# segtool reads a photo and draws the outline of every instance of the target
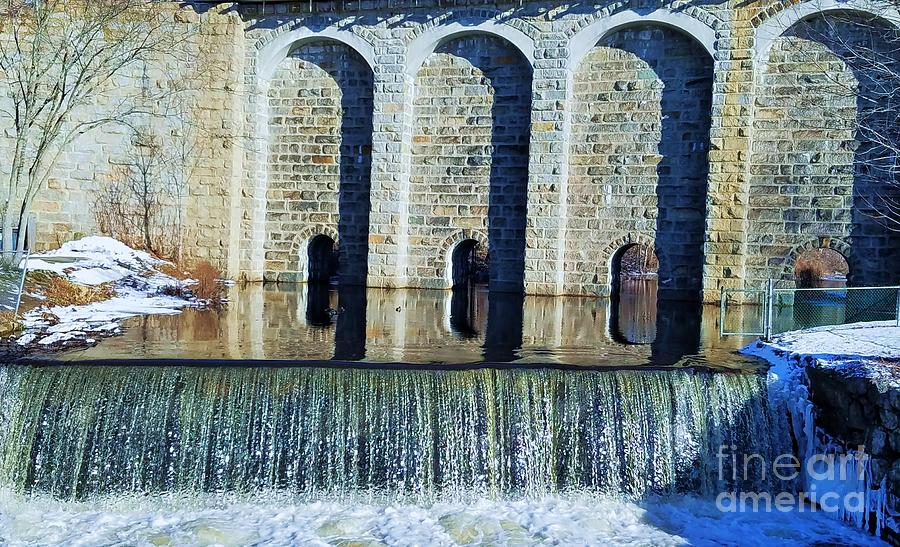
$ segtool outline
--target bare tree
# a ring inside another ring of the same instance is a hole
[[[137,248],[142,248],[164,257],[180,260],[183,248],[183,209],[189,183],[195,164],[195,140],[191,125],[182,118],[176,118],[151,120],[157,123],[135,130],[130,148],[124,157],[118,160],[119,165],[107,182],[97,189],[94,204],[94,213],[100,231]]]
[[[855,183],[864,215],[891,231],[900,231],[900,29],[900,0],[894,0],[890,3],[882,4],[882,11],[874,14],[857,12],[826,12],[815,18],[799,23],[793,34],[822,43],[843,62],[853,74],[853,78],[843,77],[830,68],[826,59],[822,64],[821,74],[827,77],[831,92],[854,101],[856,105],[856,116],[852,123],[855,134]],[[822,119],[823,128],[830,130],[840,125],[839,121]]]
[[[36,196],[45,186],[59,159],[80,136],[111,124],[129,124],[134,116],[143,112],[147,103],[147,90],[134,86],[142,96],[129,96],[116,81],[144,64],[179,51],[178,44],[184,37],[172,30],[171,15],[150,0],[0,0],[0,92],[0,96],[5,95],[0,114],[11,121],[12,149],[8,182],[0,195],[5,199],[2,226],[2,242],[5,249],[13,248],[13,229],[18,228],[18,251],[24,248],[26,223]],[[104,108],[92,107],[104,97]]]

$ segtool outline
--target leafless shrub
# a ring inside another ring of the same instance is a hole
[[[827,266],[818,254],[799,258],[795,267],[795,277],[798,288],[817,288],[821,286],[821,280],[828,273]]]

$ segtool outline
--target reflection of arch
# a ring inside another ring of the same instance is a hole
[[[856,12],[868,14],[881,20],[888,25],[900,28],[900,12],[895,8],[890,8],[865,0],[811,0],[803,3],[796,4],[767,18],[764,11],[760,17],[761,21],[757,23],[754,44],[754,58],[757,63],[763,64],[767,62],[769,50],[776,39],[798,22],[829,12]]]
[[[259,52],[257,56],[257,77],[261,80],[267,81],[272,77],[280,64],[289,55],[291,51],[306,43],[320,41],[332,41],[340,43],[354,50],[367,64],[374,72],[375,60],[375,53],[373,45],[352,32],[329,27],[314,31],[304,25],[293,28],[285,27],[266,42],[257,45]]]
[[[489,249],[487,236],[484,233],[477,230],[461,230],[456,232],[442,242],[440,248],[440,255],[444,258],[445,270],[444,276],[447,288],[451,288],[458,284],[454,281],[454,258],[461,246],[471,242],[475,246],[480,246],[484,249]]]
[[[621,11],[610,16],[598,19],[577,32],[570,40],[568,66],[570,70],[574,70],[588,53],[604,38],[622,29],[635,26],[654,25],[671,28],[692,38],[702,46],[709,54],[711,58],[715,58],[716,31],[706,23],[683,13],[675,12],[664,9],[658,9],[644,14],[634,10]]]
[[[808,240],[792,248],[782,259],[782,263],[773,273],[772,278],[778,280],[793,280],[796,263],[798,258],[806,251],[825,248],[833,250],[841,254],[850,266],[851,264],[852,248],[848,242],[841,238],[831,237],[820,237],[820,238]],[[854,273],[851,269],[848,275],[848,281]]]
[[[486,35],[501,38],[514,47],[524,57],[529,67],[533,69],[534,63],[534,42],[532,38],[511,26],[492,20],[477,20],[465,18],[429,28],[416,37],[408,44],[406,72],[410,77],[414,77],[419,69],[428,58],[440,46],[452,40],[473,35]]]

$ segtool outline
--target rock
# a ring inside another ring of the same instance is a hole
[[[884,454],[887,443],[887,436],[883,428],[875,427],[870,430],[867,441],[867,445],[870,453],[877,456]]]
[[[880,409],[880,414],[881,422],[884,428],[889,431],[893,431],[897,429],[898,425],[900,425],[900,418],[898,418],[897,414],[888,408],[882,406]]]
[[[844,378],[843,381],[847,391],[855,395],[864,395],[868,390],[870,383],[868,379],[862,378],[851,377],[849,378]]]
[[[891,448],[896,452],[900,452],[900,432],[896,432],[891,433],[889,439]]]
[[[893,389],[889,391],[888,396],[890,403],[891,407],[896,410],[900,411],[900,389]]]
[[[883,458],[872,458],[870,461],[870,466],[874,483],[880,483],[882,478],[890,472],[890,460]]]
[[[896,459],[891,465],[889,473],[889,481],[891,492],[896,496],[900,496],[900,459]]]

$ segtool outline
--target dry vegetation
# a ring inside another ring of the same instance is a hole
[[[225,288],[221,281],[223,274],[217,267],[205,260],[201,260],[187,264],[163,264],[157,267],[158,271],[181,281],[192,280],[187,288],[196,298],[207,301],[213,305],[220,305],[223,300]],[[173,286],[165,288],[164,293],[171,296],[186,297],[185,291],[182,286]]]
[[[820,287],[822,278],[829,273],[827,266],[820,256],[815,255],[808,257],[801,257],[797,262],[795,269],[795,277],[798,288],[815,288]]]
[[[44,291],[44,295],[47,299],[47,303],[52,306],[61,306],[84,305],[108,300],[116,295],[112,282],[94,286],[82,285],[74,283],[63,277],[51,277]]]
[[[11,311],[2,311],[0,314],[0,336],[4,337],[13,335],[23,330],[23,325],[21,319],[22,317]]]
[[[224,292],[224,287],[220,281],[222,274],[220,270],[207,261],[198,261],[191,266],[190,270],[191,278],[197,282],[190,287],[196,296],[201,299],[209,301],[213,303],[221,303]]]

